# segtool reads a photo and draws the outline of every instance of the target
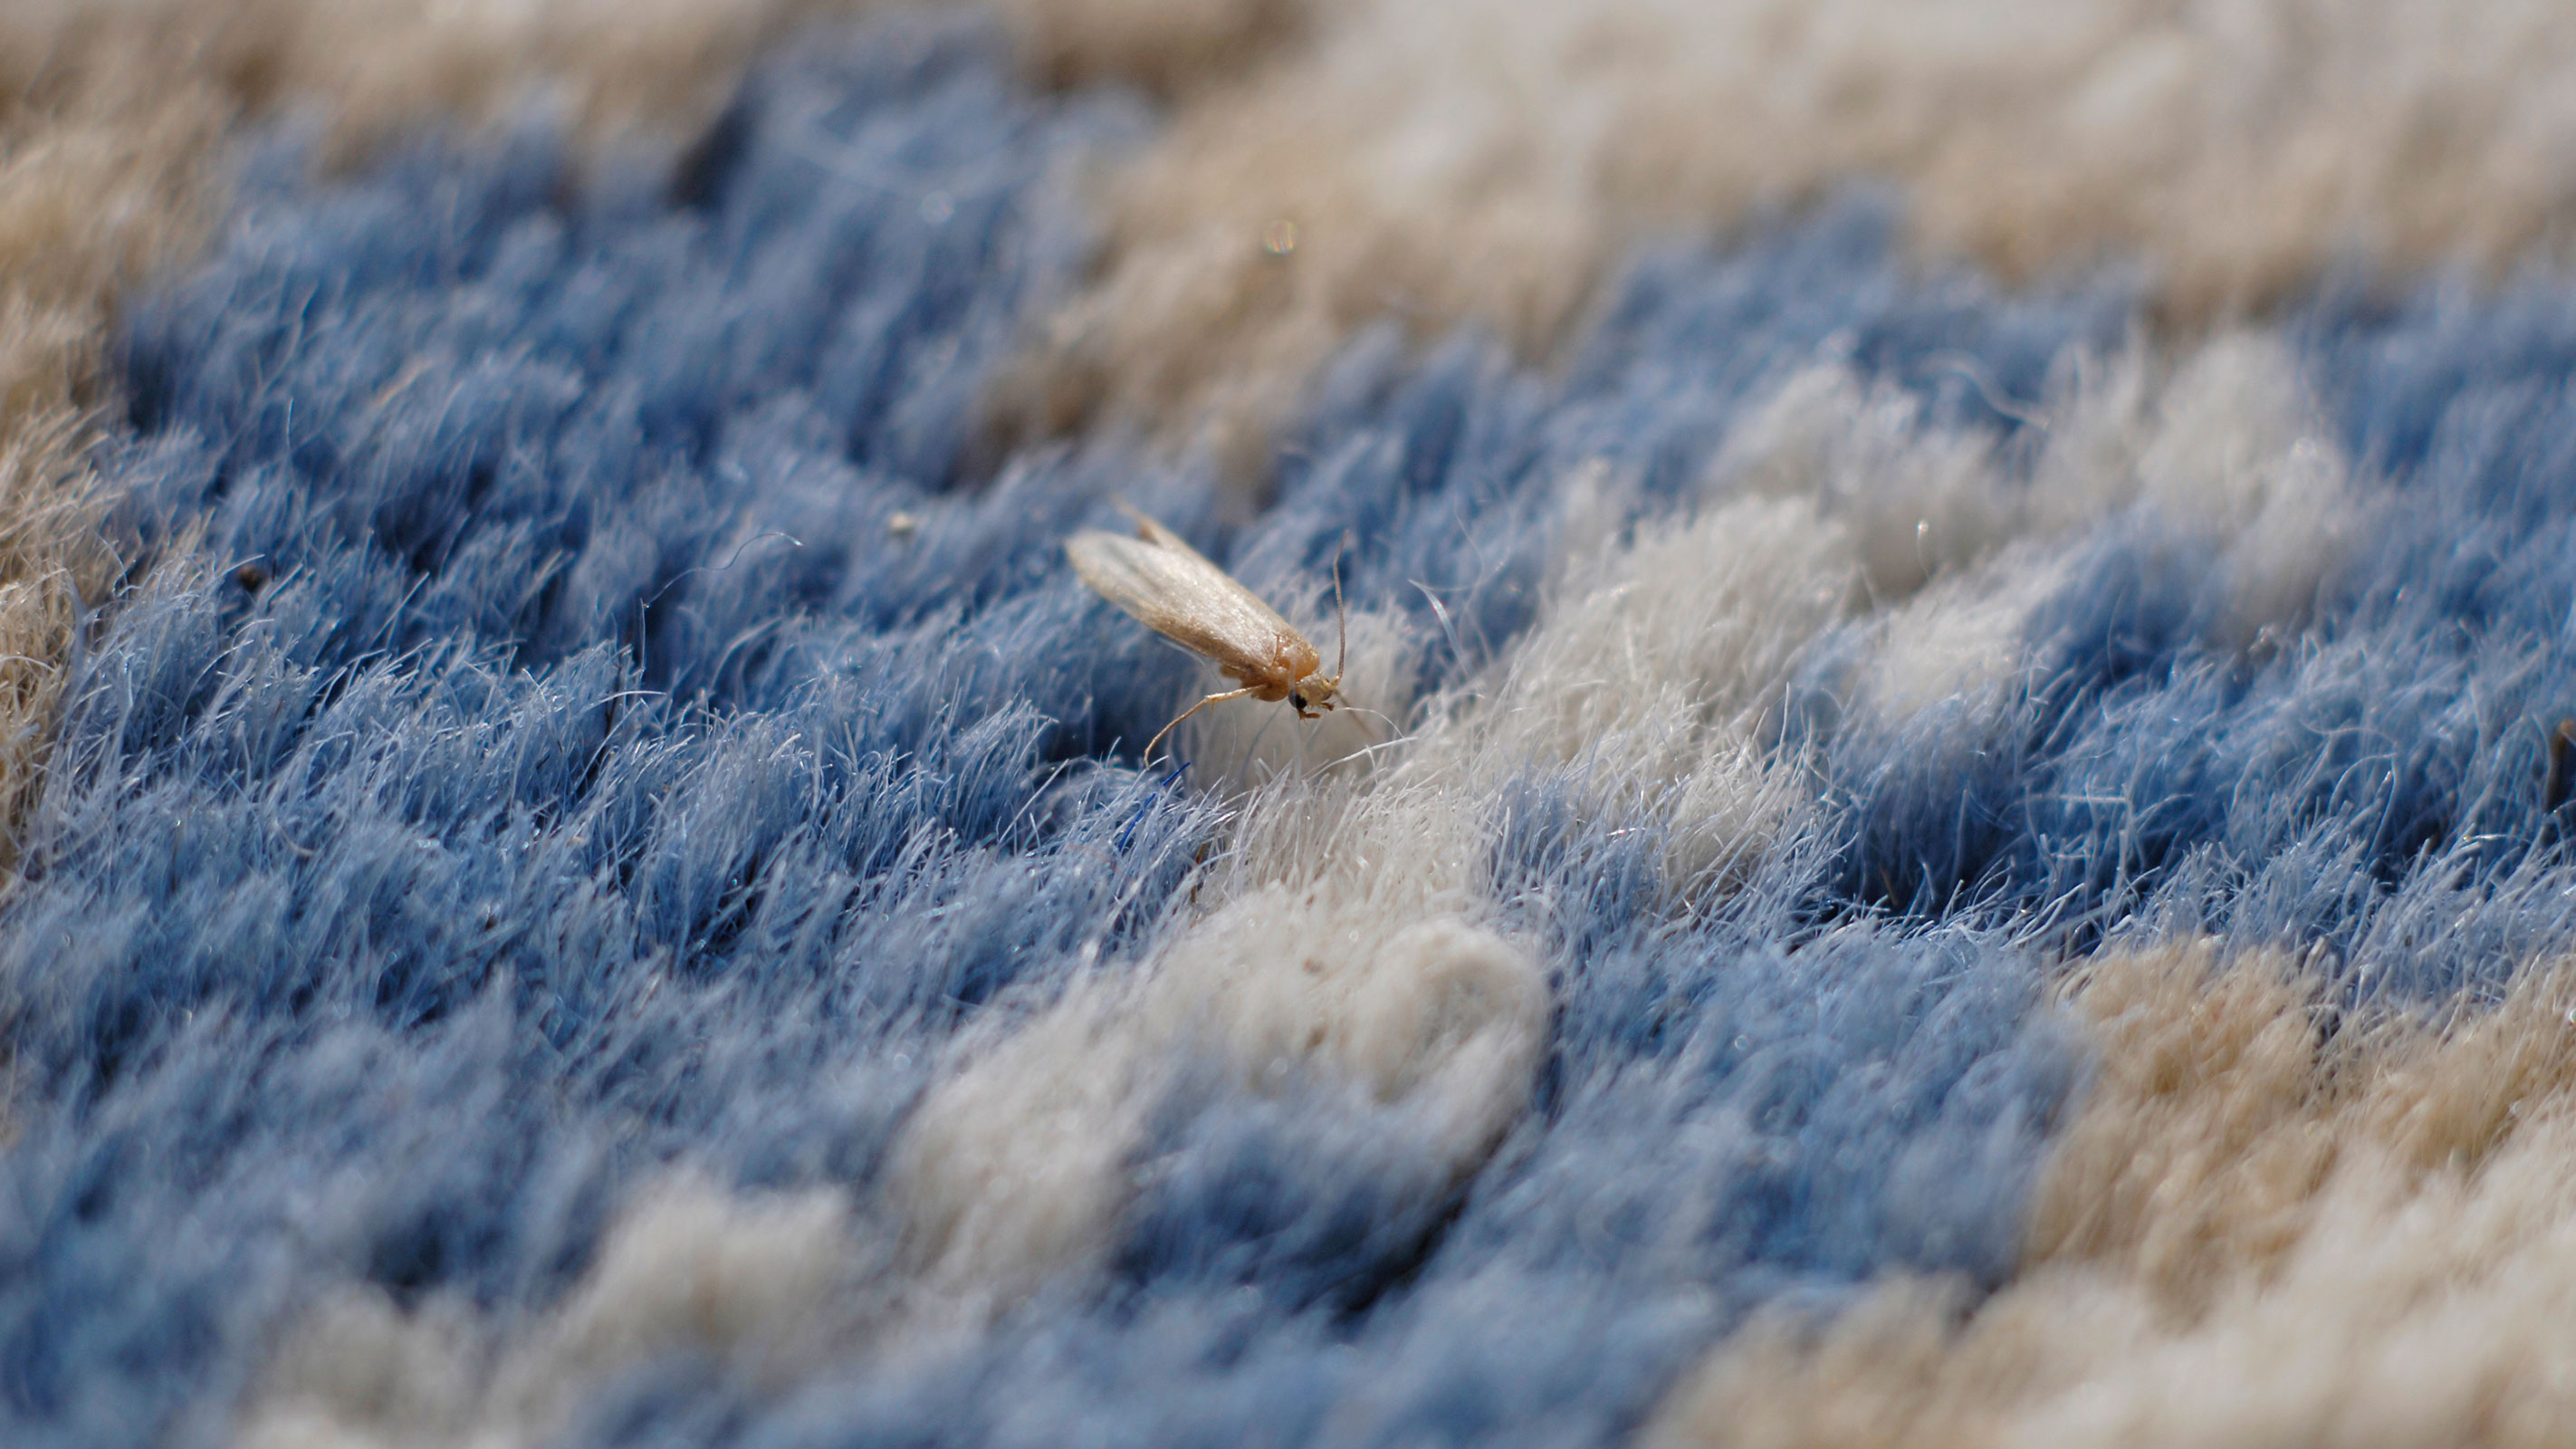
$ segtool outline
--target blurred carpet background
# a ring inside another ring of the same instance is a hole
[[[2539,2],[1021,0],[911,10],[799,1],[28,0],[0,18],[0,1439],[11,1445],[2564,1444],[2576,1424],[2576,860],[2566,836],[2576,644],[2576,17]],[[1312,726],[1250,703],[1199,715],[1149,767],[1137,747],[1214,677],[1078,586],[1060,546],[1123,497],[1166,519],[1335,649],[1333,570],[1349,602],[1347,710]]]

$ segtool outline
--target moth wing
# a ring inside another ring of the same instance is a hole
[[[1223,570],[1150,520],[1143,520],[1150,532],[1142,539],[1085,529],[1067,541],[1067,554],[1084,584],[1153,630],[1213,660],[1261,675],[1274,671],[1282,640],[1303,640],[1282,616]]]
[[[1181,537],[1122,499],[1114,504],[1137,525],[1137,538],[1148,544],[1181,554],[1220,574],[1229,583],[1236,582],[1219,567],[1199,553]]]

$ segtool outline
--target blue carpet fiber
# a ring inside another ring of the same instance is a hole
[[[283,140],[246,155],[244,198],[214,261],[128,312],[118,539],[157,570],[85,653],[0,960],[17,1141],[0,1160],[0,1440],[19,1447],[217,1440],[304,1302],[348,1282],[527,1322],[579,1281],[628,1194],[679,1164],[739,1191],[833,1185],[866,1203],[946,1041],[1085,972],[1129,970],[1179,918],[1224,807],[1136,749],[1189,686],[1189,664],[1073,581],[1061,540],[1130,497],[1263,584],[1341,563],[1352,604],[1403,613],[1432,690],[1504,658],[1538,613],[1565,477],[1593,458],[1631,473],[1640,517],[1666,510],[1788,368],[1829,357],[1917,401],[1917,426],[2031,452],[2024,411],[2078,355],[2124,345],[2137,293],[2119,277],[2026,293],[1904,262],[1887,207],[1866,197],[1637,260],[1566,359],[1532,368],[1481,339],[1356,338],[1314,389],[1253,523],[1221,528],[1213,476],[1110,435],[983,455],[978,390],[1085,266],[1084,171],[1151,133],[1132,103],[1026,92],[982,32],[908,23],[796,47],[678,165],[578,168],[542,125],[501,146],[426,146],[325,184]],[[2368,481],[2368,528],[2300,631],[2250,650],[2214,639],[2219,564],[2122,512],[2083,535],[2080,566],[2036,613],[2008,708],[1844,719],[1827,685],[1830,637],[1770,748],[1806,752],[1821,805],[1722,902],[1677,915],[1654,884],[1655,838],[1574,807],[1572,776],[1518,780],[1491,832],[1489,891],[1543,953],[1555,1004],[1533,1104],[1467,1181],[1439,1179],[1318,1101],[1215,1084],[1156,1115],[1105,1267],[929,1354],[850,1352],[779,1390],[681,1356],[611,1378],[564,1432],[578,1444],[1603,1443],[1635,1424],[1680,1369],[1755,1304],[1833,1295],[1894,1266],[2008,1278],[2034,1172],[2084,1079],[2082,1043],[2039,1006],[2065,960],[2110,942],[2201,935],[2292,944],[2351,989],[2447,998],[2576,937],[2576,895],[2540,782],[2544,726],[2576,702],[2576,292],[2535,282],[2497,294],[2325,292],[2287,324],[2295,353]]]

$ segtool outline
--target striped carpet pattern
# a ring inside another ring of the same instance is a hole
[[[902,9],[808,0],[31,1],[0,17],[0,1431],[10,1446],[1731,1445],[2558,1445],[2576,1430],[2576,18],[2542,2],[2028,0],[1021,0]],[[1343,678],[1332,715],[1237,700],[1142,745],[1221,677],[1082,587],[1063,543],[1127,505],[1161,519],[1295,621]]]

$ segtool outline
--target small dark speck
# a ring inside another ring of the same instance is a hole
[[[237,583],[245,590],[251,592],[258,592],[269,582],[270,576],[264,568],[255,563],[245,563],[237,569],[234,576]]]

